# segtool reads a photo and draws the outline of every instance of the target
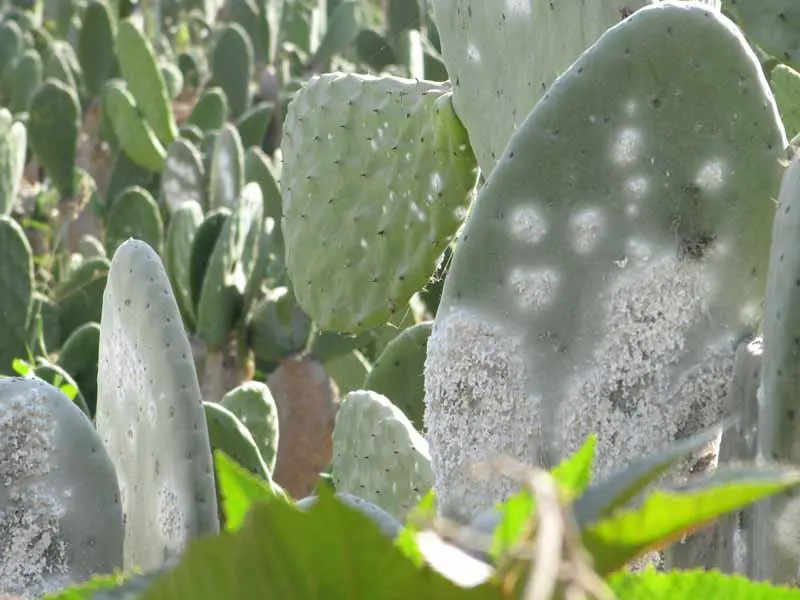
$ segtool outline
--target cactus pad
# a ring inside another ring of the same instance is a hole
[[[332,470],[337,491],[348,492],[370,501],[402,520],[410,509],[414,508],[434,483],[428,445],[401,411],[382,395],[373,392],[356,391],[348,394],[340,404],[333,435],[333,451]]]
[[[113,257],[104,296],[101,326],[96,425],[117,471],[126,523],[124,568],[148,570],[171,563],[193,538],[218,532],[219,526],[212,458],[205,417],[192,353],[168,279],[158,255],[145,243],[130,239],[119,247]]]
[[[590,432],[598,434],[597,475],[655,446],[691,433],[720,419],[738,341],[758,327],[769,254],[769,241],[786,140],[775,104],[757,59],[740,32],[726,17],[697,3],[663,2],[641,10],[611,29],[564,74],[519,127],[477,199],[456,249],[429,344],[425,375],[427,432],[432,448],[439,505],[446,513],[467,519],[514,490],[499,478],[477,487],[464,466],[500,452],[527,463],[550,466],[580,446]]]
[[[86,580],[97,574],[111,574],[122,567],[124,530],[117,480],[112,462],[90,420],[60,390],[35,379],[8,378],[0,380],[0,594],[16,594],[34,598]]]
[[[270,472],[274,471],[279,439],[279,429],[277,411],[275,402],[269,389],[263,382],[252,381],[240,385],[226,394],[219,403],[234,414],[250,432]]]
[[[462,221],[476,177],[474,160],[465,132],[453,110],[447,86],[388,77],[330,74],[313,78],[289,103],[282,146],[283,234],[286,246],[286,263],[299,303],[315,322],[327,329],[357,333],[387,321],[433,273],[437,259]]]
[[[733,15],[748,35],[765,50],[790,65],[796,70],[800,70],[800,5],[794,0],[729,0],[726,7]]]
[[[32,251],[24,232],[17,222],[8,217],[0,216],[0,285],[0,321],[0,374],[11,374],[12,360],[26,356],[26,344],[28,340],[28,321],[31,313],[34,278]]]

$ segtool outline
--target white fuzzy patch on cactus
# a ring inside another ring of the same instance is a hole
[[[513,482],[499,478],[479,483],[471,475],[471,466],[486,460],[496,453],[521,457],[531,463],[539,463],[540,436],[538,419],[539,403],[537,398],[527,396],[523,387],[527,371],[522,355],[522,341],[501,324],[491,325],[483,316],[469,310],[462,309],[438,317],[429,340],[425,369],[426,410],[424,420],[429,439],[458,441],[458,451],[454,453],[452,445],[431,445],[431,455],[435,466],[437,497],[441,506],[455,518],[476,514],[487,507],[487,499],[505,497],[517,487]],[[473,417],[468,420],[463,417],[468,414]]]
[[[692,330],[708,317],[709,299],[715,291],[708,288],[708,277],[698,264],[680,262],[667,255],[640,268],[631,260],[629,269],[606,294],[606,316],[603,324],[606,334],[594,351],[590,366],[580,370],[565,383],[564,397],[555,430],[560,432],[558,445],[564,455],[578,450],[590,433],[598,434],[596,473],[602,476],[632,457],[652,451],[653,440],[667,440],[696,433],[706,424],[716,422],[722,416],[733,364],[733,341],[721,339],[717,346],[690,358],[684,353],[691,347]]]
[[[548,232],[549,228],[540,211],[537,207],[526,205],[515,208],[511,216],[511,234],[517,239],[525,243],[534,245],[540,242]]]

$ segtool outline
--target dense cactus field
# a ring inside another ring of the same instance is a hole
[[[198,598],[515,600],[800,599],[800,3],[788,0],[7,0],[0,2],[0,599]]]

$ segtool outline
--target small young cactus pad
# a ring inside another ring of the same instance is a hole
[[[91,422],[72,401],[56,388],[35,379],[9,378],[0,380],[0,594],[16,594],[34,597],[86,580],[97,574],[112,574],[115,569],[122,569],[124,529],[117,479],[113,464]]]
[[[250,432],[268,468],[270,473],[274,470],[279,440],[279,428],[276,404],[269,389],[263,382],[253,381],[241,384],[229,392],[221,399],[220,404],[234,414]]]
[[[158,255],[144,242],[128,239],[114,254],[104,296],[101,326],[96,424],[117,471],[126,523],[124,565],[126,570],[136,567],[146,570],[160,567],[176,558],[193,538],[217,532],[219,527],[212,458],[206,422],[192,353],[168,279]]]
[[[446,85],[400,79],[335,73],[313,78],[289,103],[282,146],[283,233],[286,245],[286,263],[299,304],[322,328],[357,333],[387,321],[433,273],[437,260],[462,221],[476,178],[474,158],[465,133],[453,110]]]
[[[663,2],[641,10],[611,29],[562,76],[515,133],[473,207],[454,256],[429,344],[426,366],[426,424],[436,472],[439,507],[467,519],[514,489],[499,478],[477,487],[463,466],[501,452],[529,464],[550,466],[580,446],[590,432],[598,434],[597,471],[600,476],[615,464],[720,419],[738,340],[757,328],[769,254],[769,241],[786,140],[773,99],[757,59],[738,29],[724,16],[697,3]]]
[[[333,451],[332,470],[337,491],[348,492],[372,502],[402,520],[434,484],[428,445],[401,411],[382,395],[366,391],[355,391],[348,394],[340,404],[333,435]]]

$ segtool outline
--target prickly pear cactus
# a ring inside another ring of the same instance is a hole
[[[268,468],[270,473],[274,470],[279,440],[279,428],[277,410],[275,402],[269,389],[264,383],[253,381],[244,383],[229,392],[221,399],[220,404],[234,414],[250,432]]]
[[[194,329],[196,315],[191,295],[191,253],[195,236],[203,221],[203,214],[200,205],[194,201],[182,202],[173,213],[170,219],[167,234],[164,259],[166,268],[171,281],[178,305],[189,329]]]
[[[17,202],[26,161],[27,145],[27,131],[25,125],[18,121],[13,121],[9,112],[5,109],[0,109],[0,215],[8,215]]]
[[[28,136],[31,149],[38,157],[47,174],[63,197],[70,197],[74,192],[76,150],[80,128],[80,105],[76,94],[73,89],[54,79],[49,79],[42,84],[33,96],[29,107]]]
[[[72,401],[56,388],[35,379],[8,378],[0,380],[0,593],[36,597],[88,579],[97,574],[111,574],[122,567],[124,530],[123,518],[114,466],[91,422]]]
[[[778,65],[771,71],[770,78],[772,88],[788,138],[793,139],[800,131],[800,73],[785,65]]]
[[[748,35],[766,51],[791,65],[795,69],[800,69],[800,4],[792,0],[730,0],[726,4],[726,9],[730,11]]]
[[[104,105],[114,132],[125,154],[139,167],[155,172],[161,172],[166,158],[166,150],[153,129],[148,122],[142,118],[134,97],[125,84],[118,80],[112,80],[105,85],[104,92]]]
[[[332,468],[336,491],[348,492],[370,501],[402,520],[408,511],[414,507],[433,485],[433,476],[428,445],[401,411],[382,395],[366,391],[355,391],[348,394],[340,404],[333,435],[333,453]]]
[[[0,361],[0,374],[11,374],[12,360],[26,356],[26,344],[28,340],[28,324],[31,314],[34,277],[32,250],[23,230],[13,219],[0,215],[0,290],[4,290],[0,297]]]
[[[232,23],[224,26],[218,37],[210,60],[212,76],[210,85],[219,87],[223,89],[227,98],[230,116],[237,118],[241,116],[250,104],[250,83],[253,77],[254,69],[254,53],[252,43],[246,31],[237,23]]]
[[[157,204],[149,192],[144,188],[137,186],[132,186],[122,191],[116,198],[108,211],[106,219],[106,249],[108,255],[112,255],[123,242],[130,238],[138,239],[147,243],[160,254],[164,228],[162,218]]]
[[[158,568],[175,559],[192,539],[217,532],[219,527],[211,451],[192,353],[168,279],[158,255],[146,243],[130,239],[119,247],[113,257],[103,301],[101,328],[96,425],[114,464],[119,478],[122,506],[126,521],[124,566],[126,570],[137,567],[143,570]]]
[[[209,177],[209,197],[208,204],[211,209],[222,207],[232,208],[238,199],[244,184],[244,153],[241,138],[235,126],[231,124],[225,124],[219,133],[213,147],[213,155]]]
[[[475,181],[475,163],[465,132],[453,110],[446,85],[400,79],[335,73],[313,78],[289,103],[282,146],[283,234],[286,246],[286,264],[299,304],[322,328],[357,333],[387,321],[433,273],[437,259],[462,221]]]
[[[364,383],[365,388],[387,396],[407,416],[418,430],[423,430],[424,402],[424,368],[427,350],[427,345],[432,329],[432,323],[426,322],[407,328],[389,343],[377,359]]]
[[[453,87],[455,109],[467,130],[483,174],[487,177],[502,154],[512,134],[559,75],[563,72],[610,27],[635,10],[652,3],[652,0],[560,0],[556,2],[530,1],[487,2],[476,0],[432,0],[433,13],[441,41],[442,53]],[[523,64],[512,57],[526,57]],[[708,3],[719,6],[719,0],[714,0]]]
[[[555,84],[517,130],[472,209],[449,272],[428,350],[425,374],[427,435],[431,444],[439,506],[452,516],[468,518],[514,489],[499,479],[477,487],[465,467],[499,452],[529,463],[550,466],[580,446],[590,432],[598,434],[598,473],[669,440],[711,424],[720,418],[737,342],[757,327],[767,268],[770,233],[786,138],[760,65],[738,29],[726,17],[699,4],[665,2],[641,10],[603,35]]]
[[[270,470],[264,461],[250,431],[235,414],[220,404],[212,402],[203,402],[212,450],[221,450],[250,472],[263,479],[270,480]]]
[[[176,139],[168,149],[161,177],[161,182],[159,202],[169,210],[170,214],[174,214],[182,204],[194,201],[201,208],[207,205],[206,193],[205,174],[202,157],[195,145],[183,139]]]
[[[800,284],[797,276],[800,263],[797,247],[797,237],[800,230],[800,158],[795,157],[785,174],[780,191],[778,208],[775,217],[765,301],[763,351],[763,362],[758,400],[759,410],[757,428],[757,460],[793,463],[800,459],[797,447],[798,426],[794,419],[800,407],[797,366],[797,341],[800,334]],[[765,572],[756,573],[758,577],[778,582],[796,584],[798,576],[794,534],[797,526],[782,516],[788,505],[798,505],[797,494],[767,500],[755,507],[755,534],[756,546],[752,550],[759,558],[757,562]]]

